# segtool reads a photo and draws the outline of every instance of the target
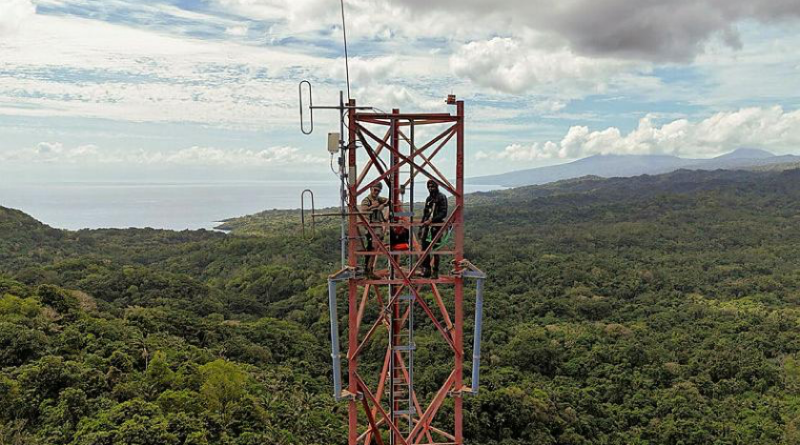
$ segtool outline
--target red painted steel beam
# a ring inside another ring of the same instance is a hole
[[[441,119],[433,120],[415,119],[411,120],[405,119],[407,120],[402,120],[397,124],[401,127],[405,127],[413,125],[415,126],[432,125],[440,125],[444,123],[450,122],[454,122],[454,120],[445,120]],[[364,117],[360,117],[359,122],[367,123],[377,125],[387,126],[391,125],[389,121],[385,120],[377,119],[372,119]]]
[[[411,285],[408,277],[420,266],[424,257],[430,254],[431,250],[438,242],[443,235],[446,229],[453,221],[459,213],[457,208],[443,226],[443,229],[438,232],[425,252],[407,275],[397,264],[395,259],[389,252],[382,240],[373,241],[388,259],[401,275],[400,287],[390,301],[388,306],[393,306],[396,302],[403,290],[408,287],[415,296],[415,300],[420,306],[454,351],[458,357],[463,356],[463,349],[458,349],[455,345],[454,341],[449,332],[442,327],[424,300],[420,298],[419,294],[417,289]],[[363,215],[359,214],[357,216],[362,219],[374,240],[379,238],[376,233]],[[366,341],[360,344],[352,357],[356,358],[358,354],[365,346]],[[377,321],[368,334],[371,337],[378,325]],[[378,256],[382,253],[376,253]],[[458,276],[455,281],[458,282]]]
[[[449,113],[400,113],[396,114],[392,113],[365,113],[361,112],[356,114],[357,120],[382,120],[389,121],[393,119],[398,119],[411,121],[420,120],[428,120],[444,122],[455,122],[460,118]]]
[[[463,351],[463,321],[464,317],[463,304],[463,278],[461,274],[461,265],[464,258],[464,217],[463,213],[464,203],[464,101],[456,101],[458,124],[456,147],[456,188],[458,192],[456,197],[455,252],[455,261],[456,277],[454,297],[455,314],[454,327],[454,342],[457,351]],[[460,394],[455,396],[454,403],[454,422],[456,442],[463,443],[463,399]],[[460,391],[463,386],[463,355],[456,355],[454,368],[455,378],[454,387]]]
[[[374,397],[367,386],[360,377],[356,375],[358,385],[363,394],[370,403],[372,403],[373,407],[377,408],[378,413],[382,416],[386,423],[394,433],[398,435],[400,442],[404,445],[408,445],[408,443],[403,436],[402,433],[392,420],[392,419]]]
[[[358,429],[358,409],[355,397],[359,390],[357,382],[357,361],[353,358],[348,358],[348,388],[351,398],[348,403],[348,445],[357,445]],[[349,215],[348,236],[351,242],[348,243],[348,264],[352,267],[357,266],[356,243],[358,235],[356,212],[358,206],[355,182],[351,179],[348,188],[349,199],[348,204]],[[357,296],[358,288],[355,280],[349,280],[348,285],[349,344],[348,357],[352,357],[352,353],[358,342],[357,321]],[[355,172],[356,159],[355,132],[356,119],[355,100],[351,99],[347,105],[351,107],[348,112],[349,123],[348,148],[348,164],[351,168],[348,173],[351,177]]]
[[[374,135],[361,125],[357,130],[361,141],[371,158],[376,157],[384,147],[390,147],[387,142],[386,137],[382,140],[376,139]],[[371,188],[374,184],[384,180],[391,174],[399,171],[399,169],[408,164],[406,160],[402,162],[392,165],[389,170],[385,171],[379,170],[380,175],[365,186],[361,185],[366,172],[360,176],[358,186],[358,193],[360,194]],[[413,152],[410,157],[412,159],[418,156],[428,160],[421,154],[431,146],[446,137],[448,142],[455,132],[455,125],[439,134],[426,144]],[[361,130],[365,132],[378,143],[378,148],[373,150],[371,146],[364,137]],[[371,167],[374,163],[372,159],[368,165]],[[397,145],[397,141],[393,141],[395,148]],[[393,148],[389,148],[390,151],[397,152]]]
[[[445,320],[445,323],[450,331],[454,330],[454,326],[450,318],[449,313],[446,308],[440,293],[439,294],[438,287],[433,283],[432,288],[433,294],[437,304]]]
[[[431,164],[432,159],[437,155],[440,151],[452,138],[455,134],[455,126],[452,131],[450,131],[447,137],[441,144],[437,146],[437,147],[428,158],[420,151],[418,156],[422,158],[424,162],[421,166],[423,168]],[[404,184],[404,186],[408,185],[416,176],[415,172]],[[411,144],[411,141],[402,133],[408,143]],[[439,173],[440,177],[444,178],[444,176]]]
[[[430,424],[441,406],[448,393],[453,386],[453,382],[455,378],[455,369],[450,375],[444,384],[437,393],[433,400],[421,418],[419,423],[414,427],[409,435],[409,440],[414,441],[414,443],[419,443],[412,438],[417,436],[420,432]]]
[[[370,158],[367,164],[363,169],[357,180],[357,184],[361,184],[366,176],[372,168],[373,162]],[[384,144],[388,140],[391,135],[391,131],[387,131],[387,132],[383,139]],[[379,155],[383,147],[382,145],[376,152],[377,155]]]
[[[385,387],[386,379],[388,375],[390,364],[391,355],[392,351],[391,348],[387,348],[387,351],[385,355],[384,362],[376,393],[376,399],[377,403],[380,403]],[[368,430],[364,435],[364,445],[370,445],[371,440],[372,430]],[[377,413],[377,409],[373,407],[372,412],[373,418]],[[379,423],[383,421],[381,420]],[[378,434],[380,433],[378,430]]]
[[[366,399],[362,399],[362,404],[365,412],[367,416],[368,422],[370,426],[370,430],[376,433],[374,436],[379,445],[384,445],[384,443],[378,427],[375,420],[374,415],[371,410]]]
[[[463,352],[456,348],[452,339],[449,334],[436,319],[433,313],[424,301],[420,297],[417,289],[413,286],[408,277],[399,266],[384,244],[381,240],[374,241],[379,238],[374,230],[368,224],[366,227],[373,238],[373,242],[377,245],[380,250],[383,250],[385,255],[391,264],[401,276],[403,281],[402,285],[406,287],[414,294],[415,300],[422,308],[430,318],[434,325],[456,354],[458,356],[463,355]],[[443,231],[440,231],[432,243],[429,249],[437,242]],[[391,300],[394,301],[399,295],[400,291],[405,288],[400,288],[397,295]],[[366,222],[365,217],[361,214],[356,215]],[[354,321],[350,326],[355,326]],[[456,277],[456,282],[459,280]],[[357,338],[354,340],[357,342]],[[354,282],[354,280],[349,281]]]
[[[452,194],[458,194],[457,189],[454,189],[448,182],[447,184],[442,182],[417,164],[412,161],[407,157],[400,153],[397,153],[399,157],[408,164],[412,165],[416,169],[422,174],[437,183],[441,187],[446,189]],[[380,139],[367,129],[363,127],[359,127],[358,135],[359,134],[362,141],[366,146],[366,142],[361,133],[365,133],[369,136],[376,141],[380,142]]]

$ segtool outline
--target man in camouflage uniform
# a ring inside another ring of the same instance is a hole
[[[438,183],[430,179],[427,183],[429,194],[426,200],[422,221],[421,247],[424,252],[443,227],[431,225],[444,223],[448,213],[448,201],[445,195],[439,191]],[[439,258],[437,255],[433,255],[433,248],[431,254],[425,257],[422,264],[422,271],[423,277],[438,278]],[[438,247],[434,245],[434,250]]]
[[[389,203],[388,199],[379,195],[382,189],[382,183],[379,182],[371,187],[369,195],[363,199],[360,207],[360,211],[369,214],[367,218],[373,230],[379,239],[382,240],[384,235],[384,226],[386,222],[386,208]],[[363,226],[359,228],[363,241],[365,251],[371,251],[374,249],[372,234]],[[374,277],[373,271],[377,256],[364,256],[364,271],[366,276],[370,278]],[[380,223],[380,226],[375,225]]]

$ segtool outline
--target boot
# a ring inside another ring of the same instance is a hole
[[[364,265],[363,267],[364,277],[368,279],[370,279],[374,277],[374,273],[373,273],[371,261],[370,261],[369,257],[365,257]]]
[[[432,262],[432,268],[429,274],[429,276],[433,279],[435,279],[439,278],[439,263],[438,258],[435,258]]]
[[[424,278],[430,278],[431,276],[431,261],[430,256],[428,256],[422,261],[421,270],[422,270],[421,275]]]
[[[367,264],[367,268],[365,272],[367,278],[373,280],[378,279],[378,277],[374,272],[374,268],[378,258],[374,258],[368,257]]]

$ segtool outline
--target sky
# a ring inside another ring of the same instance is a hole
[[[413,112],[448,112],[444,99],[451,92],[466,100],[468,177],[561,163],[597,154],[666,154],[687,157],[711,157],[742,147],[765,149],[777,154],[800,153],[800,4],[796,0],[559,0],[346,0],[352,96],[362,105]],[[317,113],[313,136],[300,134],[297,83],[305,78],[313,84],[315,104],[336,103],[345,83],[339,0],[0,0],[0,181],[47,181],[319,179],[331,176],[325,133],[337,130],[335,115]]]

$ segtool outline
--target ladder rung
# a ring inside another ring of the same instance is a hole
[[[415,300],[416,296],[412,294],[408,294],[406,295],[401,295],[399,298],[399,300],[404,301],[411,301]]]
[[[415,350],[416,346],[414,345],[398,345],[393,347],[393,350],[398,351],[411,351]]]
[[[401,410],[393,411],[393,412],[395,416],[406,415],[413,415],[417,413],[414,410],[410,409],[407,410]]]

